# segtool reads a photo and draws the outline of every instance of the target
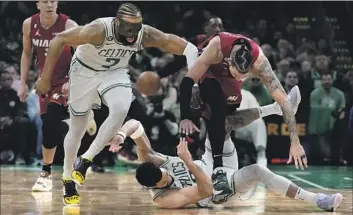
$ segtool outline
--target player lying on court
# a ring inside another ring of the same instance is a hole
[[[182,208],[189,205],[196,204],[201,207],[205,207],[211,202],[216,204],[220,204],[225,202],[234,195],[239,197],[250,196],[254,194],[258,183],[262,183],[275,192],[280,195],[295,199],[299,199],[327,211],[335,211],[344,197],[339,193],[333,195],[318,193],[313,193],[299,187],[286,178],[275,174],[265,167],[255,164],[243,168],[238,171],[238,160],[235,146],[229,141],[225,142],[223,155],[224,167],[221,169],[226,173],[228,182],[231,186],[232,192],[229,196],[218,195],[213,189],[211,178],[213,166],[212,152],[206,151],[201,160],[193,161],[184,138],[181,138],[177,150],[179,157],[172,157],[154,152],[140,122],[135,120],[128,120],[123,126],[116,136],[111,141],[110,151],[118,151],[127,136],[131,137],[135,141],[137,148],[138,158],[145,162],[138,167],[136,171],[136,179],[140,184],[149,188],[153,201],[159,208]],[[209,141],[205,148],[210,148]],[[236,122],[232,127],[237,127]]]
[[[44,94],[50,89],[50,81],[53,71],[53,67],[63,48],[67,45],[78,45],[72,60],[69,74],[70,76],[69,96],[70,124],[69,131],[65,138],[64,145],[65,154],[64,163],[63,182],[65,191],[63,200],[65,204],[80,204],[80,199],[75,184],[84,185],[87,170],[91,164],[94,157],[105,147],[105,143],[111,139],[122,126],[130,107],[133,98],[129,73],[129,61],[133,54],[145,48],[154,47],[173,54],[185,56],[189,67],[194,63],[198,56],[198,50],[194,45],[175,35],[165,33],[151,26],[143,24],[143,17],[141,11],[136,5],[129,3],[123,3],[119,7],[115,17],[99,18],[84,26],[79,26],[58,34],[51,42],[45,62],[42,76],[36,87],[38,93]],[[84,132],[84,128],[88,121],[88,113],[94,105],[100,105],[103,101],[109,109],[109,115],[101,126],[96,137],[87,151],[81,156],[76,159],[77,154]]]

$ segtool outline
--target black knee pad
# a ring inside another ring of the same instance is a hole
[[[69,115],[66,107],[59,105],[55,103],[49,103],[46,113],[42,115],[43,127],[42,125],[43,135],[43,145],[46,149],[50,149],[54,148],[59,144],[61,144],[63,140],[63,136],[67,133],[68,127],[69,126],[65,123],[61,121],[69,117]]]

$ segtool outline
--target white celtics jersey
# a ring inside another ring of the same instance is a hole
[[[156,188],[150,189],[150,193],[152,197],[152,199],[154,199],[159,195],[165,191],[167,190],[174,189],[181,189],[185,187],[192,186],[196,186],[196,182],[195,178],[191,173],[188,168],[182,160],[178,157],[169,157],[168,155],[167,160],[159,167],[166,169],[169,175],[174,179],[173,183],[169,186],[165,188],[160,189]],[[208,175],[212,174],[207,172],[206,164],[201,161],[198,160],[193,162],[202,169]],[[208,202],[210,199],[200,200],[199,205],[205,205],[208,203],[204,203],[205,200]]]
[[[114,21],[115,17],[108,17],[104,18],[100,18],[95,20],[95,22],[100,22],[104,25],[105,31],[105,39],[102,45],[97,46],[90,44],[86,44],[78,46],[74,56],[82,65],[94,71],[100,72],[105,71],[111,71],[122,70],[128,72],[128,67],[129,61],[132,55],[136,52],[142,49],[143,26],[138,35],[138,37],[135,43],[131,45],[124,45],[117,40],[115,32]]]

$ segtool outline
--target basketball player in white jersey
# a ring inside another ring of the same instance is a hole
[[[206,151],[201,161],[193,161],[191,156],[188,150],[186,141],[181,138],[178,148],[178,157],[170,157],[153,151],[141,123],[135,120],[127,121],[111,142],[110,150],[114,152],[120,149],[121,145],[127,136],[131,137],[137,145],[138,158],[145,162],[138,167],[136,171],[136,178],[139,183],[149,189],[154,203],[161,208],[182,208],[188,205],[195,204],[201,207],[206,207],[209,203],[220,204],[226,202],[230,197],[235,196],[239,198],[248,198],[252,196],[256,190],[257,183],[262,183],[278,194],[295,199],[299,199],[318,207],[326,211],[335,211],[344,197],[339,193],[331,195],[319,193],[313,193],[299,187],[286,178],[275,174],[265,167],[258,164],[251,165],[238,170],[238,162],[237,153],[234,144],[228,139],[225,143],[223,154],[224,167],[221,168],[222,173],[226,175],[229,183],[233,191],[231,195],[218,195],[213,189],[211,177],[213,170],[213,163],[212,152]],[[234,122],[231,127],[239,127],[239,123]],[[208,140],[206,147],[211,148]]]
[[[106,142],[110,140],[121,127],[129,109],[133,97],[131,87],[130,78],[128,74],[128,62],[134,53],[148,47],[154,47],[178,55],[185,55],[189,68],[198,56],[198,50],[194,45],[175,35],[163,33],[157,29],[142,23],[141,11],[134,5],[126,2],[119,7],[116,17],[100,18],[84,26],[80,26],[58,34],[51,43],[45,63],[43,74],[36,88],[38,92],[43,94],[47,92],[50,86],[50,79],[56,59],[65,45],[79,45],[71,62],[70,75],[69,100],[70,118],[70,129],[64,141],[65,156],[64,161],[63,181],[65,190],[63,199],[65,204],[74,205],[79,204],[80,198],[74,182],[79,185],[83,185],[87,170],[91,164],[93,159],[104,147]],[[88,119],[88,114],[91,109],[92,105],[100,105],[102,100],[109,109],[109,115],[100,128],[96,138],[86,152],[76,160],[74,167],[73,166]]]

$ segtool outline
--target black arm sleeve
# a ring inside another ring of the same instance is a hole
[[[190,119],[191,117],[191,111],[190,102],[192,94],[192,88],[194,84],[194,80],[189,77],[185,76],[182,80],[181,84],[180,85],[180,108],[181,120],[186,119]]]

